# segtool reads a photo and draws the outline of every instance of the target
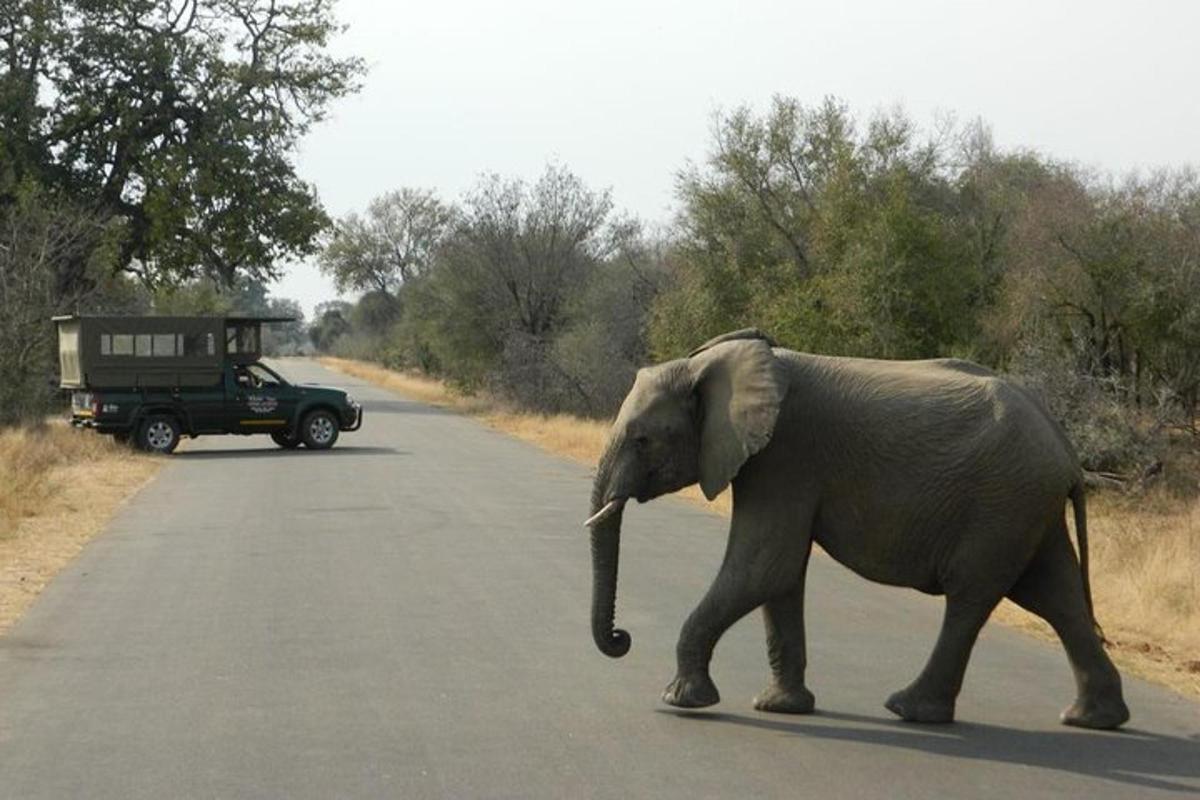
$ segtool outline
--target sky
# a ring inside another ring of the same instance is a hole
[[[551,161],[568,167],[593,188],[611,190],[615,206],[653,223],[667,223],[673,214],[675,175],[690,162],[703,162],[710,144],[714,114],[745,104],[762,111],[776,93],[810,104],[834,95],[861,117],[898,106],[925,127],[946,115],[988,123],[1000,148],[1030,148],[1110,173],[1200,163],[1200,3],[1195,0],[1070,0],[953,0],[828,0],[824,2],[625,0],[427,0],[421,3],[338,0],[337,15],[349,29],[331,45],[335,53],[360,55],[370,67],[361,92],[334,104],[330,116],[302,142],[296,166],[334,217],[362,210],[374,196],[405,186],[435,189],[446,200],[455,200],[486,173],[534,180]],[[315,304],[337,296],[332,284],[311,262],[290,265],[272,293],[297,299],[309,314]]]

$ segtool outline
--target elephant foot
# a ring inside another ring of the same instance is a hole
[[[790,690],[784,689],[776,684],[773,684],[754,698],[753,704],[755,709],[766,712],[792,714],[809,714],[815,709],[815,698],[812,692],[803,687]]]
[[[1063,724],[1071,726],[1095,729],[1116,729],[1130,719],[1130,713],[1122,698],[1118,694],[1115,698],[1101,699],[1079,698],[1059,716]]]
[[[685,677],[677,676],[665,689],[662,696],[663,703],[682,708],[700,708],[714,705],[720,701],[719,692],[710,677],[706,674]]]
[[[948,702],[944,700],[921,696],[912,686],[891,695],[885,703],[885,707],[905,721],[928,723],[949,723],[954,721],[955,706],[953,701]]]

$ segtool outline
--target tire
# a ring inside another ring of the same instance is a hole
[[[337,440],[339,433],[339,420],[330,412],[323,409],[317,409],[306,415],[301,426],[300,437],[308,449],[321,450],[331,448]]]
[[[272,431],[270,435],[273,441],[281,448],[290,450],[298,448],[302,444],[301,437],[289,431]]]
[[[180,440],[180,426],[174,417],[167,415],[152,415],[145,420],[139,428],[136,441],[139,448],[149,453],[169,454],[176,448]]]

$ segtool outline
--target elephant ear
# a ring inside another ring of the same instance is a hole
[[[785,392],[785,385],[778,362],[765,339],[738,339],[710,345],[688,361],[696,396],[702,411],[698,468],[700,487],[710,501],[726,488],[748,458],[762,450],[770,441]]]

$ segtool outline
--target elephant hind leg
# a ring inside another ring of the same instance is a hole
[[[922,672],[912,684],[890,696],[884,706],[905,721],[939,723],[953,722],[956,700],[960,690],[972,648],[982,627],[1000,600],[999,596],[988,600],[951,595],[947,599],[943,623],[935,648]]]
[[[1085,599],[1080,568],[1068,538],[1066,527],[1062,522],[1047,538],[1007,596],[1017,604],[1046,620],[1054,629],[1064,646],[1077,683],[1077,697],[1074,703],[1062,713],[1061,718],[1065,724],[1083,727],[1108,729],[1118,727],[1129,719],[1129,711],[1123,699],[1120,676],[1103,648]]]

